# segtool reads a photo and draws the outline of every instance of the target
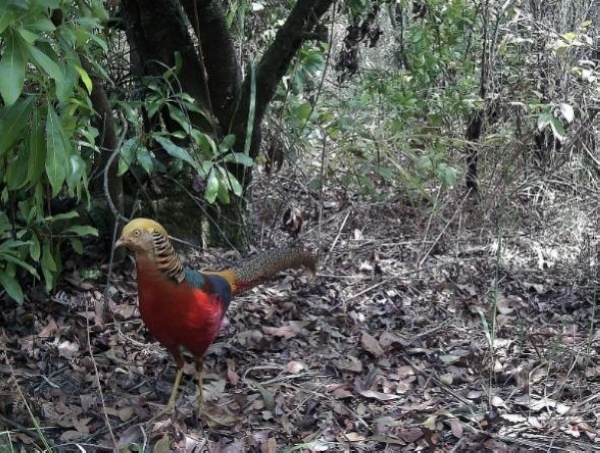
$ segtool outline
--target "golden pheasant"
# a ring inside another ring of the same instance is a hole
[[[202,356],[217,337],[231,298],[242,291],[255,286],[274,276],[278,271],[305,266],[314,276],[316,269],[316,259],[312,254],[299,248],[288,248],[265,252],[257,257],[235,267],[218,272],[199,272],[183,265],[168,238],[167,231],[158,223],[150,219],[138,218],[126,224],[115,246],[124,246],[136,253],[136,261],[139,307],[142,319],[153,336],[173,355],[178,370],[166,411],[171,411],[174,407],[178,389],[183,372],[184,361],[181,349],[186,349],[194,356],[198,375],[199,403],[203,402],[202,379]]]

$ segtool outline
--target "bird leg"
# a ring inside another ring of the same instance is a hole
[[[172,390],[165,412],[172,412],[175,406],[176,399],[178,390],[183,373],[183,367],[182,367],[180,368],[179,368],[174,382]]]
[[[173,386],[171,394],[164,412],[172,412],[175,406],[178,390],[183,373],[185,363],[183,357],[181,353],[178,349],[169,349],[175,361],[178,370]]]

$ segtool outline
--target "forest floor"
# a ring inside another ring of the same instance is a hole
[[[209,351],[204,364],[205,407],[199,418],[195,410],[197,395],[193,365],[187,365],[174,416],[150,421],[167,401],[176,371],[171,356],[149,336],[138,314],[131,262],[114,271],[106,291],[104,282],[85,281],[84,272],[72,271],[56,296],[34,298],[20,307],[5,300],[0,306],[0,451],[60,451],[112,451],[115,443],[124,451],[244,452],[317,451],[591,451],[600,449],[600,334],[596,325],[597,224],[593,196],[535,195],[524,189],[502,207],[489,208],[490,202],[449,196],[434,208],[432,202],[368,202],[337,191],[325,191],[320,222],[317,215],[321,205],[298,187],[261,182],[255,191],[260,249],[289,242],[273,223],[292,199],[307,213],[301,239],[321,256],[316,279],[292,271],[238,298],[229,311],[230,324]],[[187,261],[200,268],[213,268],[237,261],[232,254],[213,250],[203,253],[186,249]],[[107,257],[96,256],[106,266]]]

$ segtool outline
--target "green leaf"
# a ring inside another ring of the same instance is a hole
[[[0,156],[3,156],[14,144],[18,139],[22,138],[21,133],[24,128],[28,125],[31,112],[33,108],[34,100],[34,96],[28,96],[19,100],[11,105],[0,110],[0,142]]]
[[[537,127],[539,131],[541,131],[552,122],[553,116],[549,113],[543,113],[539,115],[537,122]]]
[[[120,153],[118,176],[123,175],[129,168],[134,161],[136,152],[141,145],[140,141],[138,137],[134,137],[126,140],[123,144],[121,148]]]
[[[228,134],[228,135],[224,137],[219,147],[219,148],[221,152],[225,152],[231,149],[235,143],[236,137],[234,134]]]
[[[41,248],[39,239],[36,234],[33,234],[32,237],[30,246],[29,251],[30,257],[36,262],[38,262],[40,258],[41,254]]]
[[[564,127],[562,123],[558,118],[552,117],[550,124],[554,137],[560,141],[564,141],[566,133]]]
[[[205,157],[212,158],[218,156],[218,148],[214,140],[208,135],[194,129],[191,134],[194,140],[198,145],[200,151]]]
[[[56,28],[52,22],[47,16],[37,15],[34,17],[35,21],[33,22],[29,22],[25,24],[28,29],[33,31],[40,32],[52,32],[56,30]]]
[[[7,27],[12,23],[14,22],[16,18],[16,14],[13,10],[9,9],[3,9],[5,10],[0,10],[0,34],[2,34]]]
[[[70,211],[54,215],[55,216],[46,216],[44,219],[45,222],[49,222],[54,223],[59,221],[70,220],[79,217],[79,213],[77,211],[73,210],[71,211]]]
[[[69,241],[72,247],[75,251],[77,253],[81,255],[84,251],[83,245],[81,241],[82,240],[80,240],[76,238],[70,238]]]
[[[9,190],[18,190],[27,184],[27,169],[28,153],[26,148],[22,150],[23,146],[16,150],[16,156],[6,162],[7,167],[5,174],[6,183]]]
[[[20,39],[14,32],[10,31],[4,39],[2,57],[0,60],[0,94],[4,100],[4,103],[9,106],[13,104],[21,95],[24,83],[26,64],[27,60],[23,48],[20,44]]]
[[[52,195],[55,196],[59,193],[70,169],[69,161],[70,147],[64,138],[64,132],[58,116],[52,105],[48,103],[48,111],[46,125],[46,135],[47,149],[45,166],[48,179],[52,188]]]
[[[233,191],[236,196],[241,196],[243,192],[243,188],[235,176],[224,168],[222,168],[221,171],[226,174],[222,177],[226,182],[227,187]]]
[[[63,234],[70,233],[74,233],[80,236],[88,236],[86,235],[98,236],[98,230],[92,226],[86,225],[74,225],[67,228],[60,233]]]
[[[14,278],[3,271],[0,271],[0,285],[5,289],[7,294],[18,303],[22,303],[24,299],[24,296],[21,288],[18,282]]]
[[[27,177],[28,181],[33,184],[39,182],[44,170],[44,163],[46,155],[46,149],[40,111],[34,108],[30,125],[29,150],[28,154]]]
[[[227,162],[231,162],[249,167],[253,166],[254,162],[249,156],[244,153],[230,153],[225,157],[224,161]]]
[[[0,246],[0,254],[10,253],[14,253],[14,249],[15,250],[23,246],[29,245],[29,242],[22,241],[11,239],[12,240],[7,240],[1,243]]]
[[[182,128],[187,134],[191,134],[192,126],[189,117],[184,115],[181,109],[171,104],[166,104],[169,111],[169,116],[173,119],[177,121]]]
[[[84,85],[89,95],[92,93],[93,84],[91,79],[89,75],[83,68],[78,65],[74,65],[76,70],[79,75],[80,79]]]
[[[152,157],[149,151],[145,147],[138,149],[137,158],[138,162],[146,172],[150,175],[153,171],[154,165]]]
[[[17,28],[16,31],[21,38],[23,39],[24,43],[31,44],[32,44],[38,40],[39,40],[40,36],[39,35],[21,27],[22,28]]]
[[[43,244],[42,253],[42,258],[41,262],[42,272],[44,276],[46,290],[50,291],[54,286],[55,274],[58,269],[54,258],[52,252],[50,243],[47,242]]]
[[[219,186],[219,181],[214,167],[210,172],[207,180],[206,185],[204,197],[210,205],[215,201],[218,194]]]
[[[21,267],[26,270],[31,274],[33,275],[37,275],[37,273],[35,269],[30,265],[21,259],[13,255],[9,254],[3,254],[1,258],[7,262],[9,262]]]
[[[67,65],[63,65],[60,71],[61,75],[56,81],[56,95],[59,101],[67,102],[72,95],[75,87],[79,79],[77,70],[75,68],[75,63],[73,59],[69,59]]]
[[[62,79],[63,75],[61,70],[58,64],[48,55],[42,51],[32,44],[28,44],[27,47],[30,54],[37,67],[41,69],[49,76],[56,81]]]
[[[312,107],[309,102],[305,102],[297,106],[294,113],[297,118],[303,122],[307,120],[309,115],[313,109],[312,108]]]
[[[196,169],[198,168],[198,164],[195,159],[191,156],[187,150],[175,144],[167,138],[154,133],[153,137],[163,148],[167,153],[173,157],[180,159],[189,164],[192,168]]]
[[[217,197],[220,203],[225,205],[230,203],[230,195],[226,185],[224,184],[219,184],[218,195]]]
[[[72,189],[76,188],[78,183],[86,176],[86,164],[82,157],[78,154],[74,153],[69,157],[70,165],[70,171],[67,175],[66,179],[68,186]]]

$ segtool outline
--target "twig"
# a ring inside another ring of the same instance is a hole
[[[117,447],[117,442],[113,431],[110,422],[108,415],[99,374],[99,372],[92,349],[91,343],[90,330],[90,324],[89,319],[90,318],[86,317],[86,329],[87,345],[89,350],[89,354],[93,367],[99,394],[102,405],[103,413],[105,420],[106,425],[110,435],[112,441],[115,448]],[[90,308],[89,305],[89,300],[88,303],[88,308]]]
[[[445,225],[441,232],[438,235],[433,242],[431,246],[424,255],[419,262],[417,267],[420,268],[442,236],[446,231],[452,222],[455,217],[461,210],[462,206],[467,199],[470,199],[468,194],[463,197],[463,198],[458,207],[454,212],[452,216]]]
[[[333,251],[334,250],[343,230],[349,216],[352,211],[353,210],[349,209],[343,221],[331,246],[326,256],[323,260],[323,265],[326,263],[330,256]],[[321,236],[321,232],[319,232],[319,237]]]
[[[107,161],[106,165],[104,169],[103,178],[103,186],[106,198],[110,208],[112,212],[116,219],[115,225],[118,225],[118,220],[128,221],[128,219],[121,214],[117,209],[113,201],[109,190],[108,181],[109,180],[108,175],[109,169],[112,165],[113,161],[120,152],[126,136],[128,129],[128,125],[126,121],[122,119],[123,129],[118,141],[117,145],[111,154]],[[112,253],[111,256],[112,259]]]

